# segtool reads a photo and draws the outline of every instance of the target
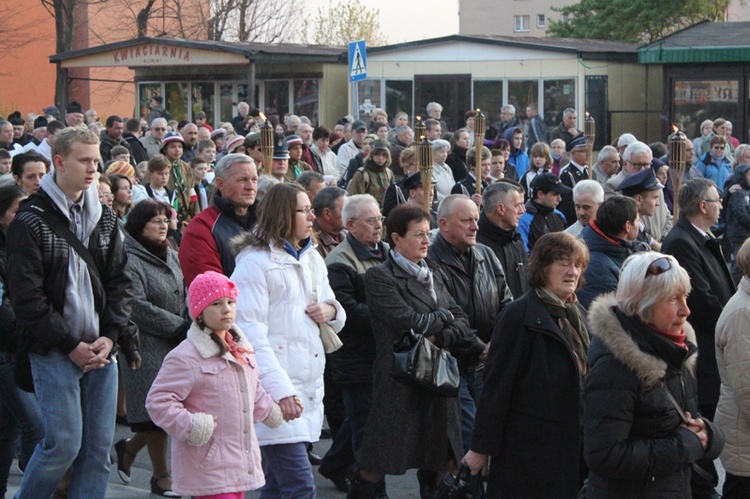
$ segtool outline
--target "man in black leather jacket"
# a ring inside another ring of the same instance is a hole
[[[526,272],[528,257],[525,246],[520,235],[517,231],[519,221],[525,210],[523,188],[516,181],[502,180],[491,184],[482,194],[482,212],[479,219],[478,226],[477,241],[491,248],[499,260],[505,273],[507,283],[514,298],[519,299],[528,289],[528,281]]]
[[[443,273],[449,293],[468,316],[470,325],[486,345],[483,353],[475,359],[464,360],[460,363],[461,381],[459,392],[462,416],[462,435],[464,450],[469,448],[476,407],[482,388],[484,361],[496,318],[502,310],[513,298],[505,279],[505,274],[499,261],[490,248],[476,242],[479,216],[477,206],[467,195],[455,194],[447,197],[441,202],[438,212],[439,232],[428,251],[428,263],[434,271]]]

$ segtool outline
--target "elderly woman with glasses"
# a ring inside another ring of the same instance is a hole
[[[581,428],[580,423],[580,404],[586,367],[586,358],[589,339],[576,294],[589,261],[589,252],[582,241],[565,232],[552,232],[539,238],[531,252],[528,267],[530,290],[524,295],[506,306],[496,323],[492,335],[485,370],[484,387],[479,401],[470,449],[463,461],[475,473],[489,469],[487,497],[538,498],[575,498],[580,487]]]
[[[351,485],[349,497],[354,499],[379,497],[378,484],[386,474],[400,475],[411,469],[417,469],[421,497],[433,497],[439,473],[448,469],[449,460],[457,461],[462,455],[458,397],[440,397],[428,392],[402,384],[389,376],[393,359],[393,345],[410,329],[425,336],[438,347],[449,349],[457,357],[482,354],[483,346],[469,326],[467,316],[451,297],[438,274],[433,274],[425,261],[429,244],[429,215],[421,209],[402,204],[392,210],[385,223],[391,246],[388,261],[366,271],[365,290],[376,346],[372,406],[365,428],[361,447],[356,456],[360,468]]]
[[[140,450],[145,446],[150,457],[153,471],[151,482],[151,493],[168,497],[179,497],[171,489],[172,484],[167,458],[167,433],[153,423],[145,407],[146,396],[167,354],[183,340],[190,323],[186,303],[186,295],[183,276],[176,252],[169,247],[167,237],[171,206],[148,198],[135,206],[131,212],[125,225],[125,234],[124,246],[133,283],[133,309],[131,320],[138,326],[142,359],[142,367],[137,370],[123,370],[128,406],[127,420],[134,434],[131,438],[124,438],[115,444],[119,477],[126,483],[130,483],[131,468]]]
[[[691,290],[690,278],[674,257],[652,252],[633,255],[625,261],[616,292],[597,299],[590,308],[589,321],[592,337],[588,360],[589,370],[583,397],[584,456],[590,469],[586,498],[691,498],[691,464],[694,473],[706,472],[693,465],[699,459],[716,459],[723,448],[724,438],[720,429],[699,414],[695,371],[697,355],[695,332],[686,319],[691,313],[687,305],[687,296]]]

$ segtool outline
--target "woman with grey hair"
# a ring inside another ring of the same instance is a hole
[[[588,358],[588,370],[583,396],[584,457],[590,469],[586,498],[691,498],[691,465],[700,459],[716,459],[724,446],[724,436],[719,428],[699,414],[695,371],[697,352],[695,332],[686,319],[690,313],[686,299],[691,290],[690,277],[674,257],[653,252],[632,255],[625,261],[616,292],[600,297],[590,306],[589,321],[592,337]]]
[[[437,184],[435,185],[438,202],[449,195],[455,182],[451,168],[446,164],[446,160],[451,148],[449,141],[439,139],[432,142],[433,150],[433,178]]]

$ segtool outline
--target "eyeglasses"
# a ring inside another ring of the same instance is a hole
[[[722,146],[716,145],[711,148],[719,150],[724,150],[725,148],[725,146]]]
[[[168,225],[169,223],[169,219],[165,219],[154,219],[149,221],[149,223],[151,223],[155,225],[163,225],[161,224]]]
[[[298,213],[302,213],[306,216],[313,215],[314,217],[314,209],[310,207],[306,207],[308,208],[298,209],[296,209],[297,214]]]
[[[633,166],[642,169],[649,167],[650,167],[651,163],[650,162],[644,163],[634,163],[627,161]]]
[[[669,259],[665,257],[661,257],[653,261],[648,267],[646,273],[646,278],[650,275],[655,276],[661,275],[671,269],[672,267],[671,263]]]
[[[711,203],[719,203],[722,201],[719,197],[719,199],[703,199],[704,202]]]
[[[360,220],[372,226],[374,226],[378,224],[379,223],[383,224],[386,218],[387,217],[381,216],[379,217],[372,217],[365,219],[352,218],[352,220]]]
[[[407,234],[408,236],[413,237],[417,239],[425,239],[425,238],[429,239],[429,233],[425,232],[417,232],[419,233]]]

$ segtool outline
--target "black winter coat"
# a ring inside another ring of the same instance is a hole
[[[485,369],[484,386],[477,410],[471,450],[491,456],[487,497],[574,499],[579,491],[579,468],[581,447],[580,402],[582,382],[574,355],[563,337],[562,331],[532,288],[527,294],[507,306],[495,325]]]
[[[701,406],[714,406],[718,403],[720,387],[720,378],[716,362],[714,341],[716,324],[724,306],[735,293],[736,289],[723,258],[717,240],[708,240],[682,215],[663,242],[662,252],[673,255],[690,276],[692,290],[687,299],[688,306],[693,312],[688,319],[695,330],[700,355],[697,362],[698,394]]]
[[[507,283],[514,298],[519,298],[527,292],[529,288],[526,270],[528,255],[520,234],[515,230],[504,230],[490,221],[485,214],[481,212],[478,224],[479,228],[477,235],[477,241],[491,248],[501,263],[505,273]]]
[[[684,325],[689,351],[659,335],[635,318],[626,316],[616,308],[616,301],[611,293],[601,297],[592,304],[589,319],[592,336],[588,357],[589,371],[584,392],[584,453],[590,472],[586,498],[593,499],[691,498],[691,463],[701,458],[716,459],[723,448],[724,438],[720,429],[704,418],[709,434],[709,446],[704,450],[697,435],[682,426],[680,415],[667,396],[667,389],[682,409],[699,418],[695,372],[697,352],[694,330],[688,324]]]
[[[6,262],[6,232],[4,228],[0,228],[0,285],[2,285],[2,297],[0,300],[0,352],[14,353],[16,349],[15,328],[16,324],[15,317],[11,304],[7,285]]]
[[[444,274],[445,280],[449,293],[468,316],[470,326],[475,329],[478,337],[485,343],[490,340],[495,322],[505,306],[512,301],[513,297],[507,285],[503,268],[491,249],[482,244],[478,244],[467,250],[471,255],[471,267],[467,272],[459,251],[448,243],[439,232],[428,249],[428,263],[433,270]]]
[[[366,271],[366,297],[371,316],[377,351],[374,368],[373,403],[364,432],[362,446],[356,457],[363,470],[384,474],[402,474],[409,469],[439,470],[444,468],[449,456],[462,456],[459,404],[458,397],[448,398],[436,396],[404,385],[389,376],[393,357],[393,345],[409,328],[435,336],[437,345],[449,349],[457,357],[461,358],[456,349],[460,345],[466,356],[472,357],[479,354],[483,348],[469,327],[466,315],[449,295],[440,276],[434,274],[435,301],[424,286],[390,259],[384,263]],[[449,321],[441,309],[450,310],[455,320]]]
[[[381,242],[379,246],[382,256],[380,260],[370,250],[360,243],[349,233],[344,241],[334,248],[326,258],[329,283],[337,299],[346,312],[346,322],[338,335],[343,344],[341,348],[327,356],[328,366],[336,383],[340,385],[372,384],[376,348],[371,323],[371,318],[365,295],[365,273],[366,269],[380,264],[388,255],[388,245]]]
[[[15,270],[8,275],[9,286],[13,291],[12,300],[18,326],[19,349],[45,355],[53,348],[68,355],[79,343],[79,338],[74,336],[63,316],[68,267],[69,245],[45,223],[31,206],[39,206],[52,211],[55,216],[68,224],[67,220],[41,188],[37,193],[22,203],[19,211],[9,228],[7,249],[8,267]],[[116,342],[122,333],[137,336],[129,321],[133,291],[116,214],[104,205],[98,225],[98,236],[96,230],[89,239],[89,250],[93,255],[101,277],[105,297],[98,312],[100,319],[100,336],[105,336]]]

